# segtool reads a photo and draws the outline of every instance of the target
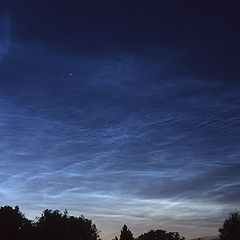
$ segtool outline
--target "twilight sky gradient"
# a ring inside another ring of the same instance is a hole
[[[0,3],[0,180],[0,205],[17,205],[29,217],[36,217],[46,208],[63,210],[67,208],[70,214],[83,215],[96,223],[104,240],[109,240],[118,235],[123,224],[127,224],[136,236],[146,231],[159,228],[179,232],[189,238],[217,234],[218,228],[230,211],[240,207],[240,60],[239,8],[229,3],[222,4],[218,1],[112,1],[23,1]]]

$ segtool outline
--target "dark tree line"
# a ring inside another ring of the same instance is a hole
[[[119,240],[182,240],[186,239],[177,232],[167,232],[164,230],[150,230],[149,232],[142,234],[138,237],[134,238],[132,233],[128,228],[125,224],[121,231],[120,238]],[[228,218],[224,220],[223,226],[219,230],[220,235],[219,236],[220,240],[240,240],[240,212],[236,210],[235,212],[230,213]],[[118,238],[116,236],[114,240],[118,240]]]
[[[98,233],[100,233],[92,221],[82,217],[69,216],[66,210],[63,214],[58,210],[53,211],[48,209],[45,210],[40,217],[36,218],[36,221],[31,221],[25,217],[23,213],[21,213],[18,206],[14,208],[8,206],[0,207],[0,240],[51,240],[100,240]],[[149,232],[142,234],[136,238],[133,237],[133,233],[124,224],[120,234],[119,240],[183,240],[186,239],[177,232],[168,232],[164,230],[150,230]],[[220,235],[220,240],[240,240],[240,213],[236,211],[229,215],[229,218],[224,221],[223,227],[219,229]],[[114,240],[118,240],[116,236]]]
[[[149,232],[142,234],[138,237],[134,239],[132,232],[130,231],[126,225],[124,225],[121,231],[120,237],[119,240],[185,240],[185,238],[181,236],[180,235],[178,232],[167,232],[164,230],[150,230]],[[116,238],[112,240],[118,240],[117,236]]]
[[[0,208],[0,240],[17,240],[15,239],[28,240],[32,239],[37,240],[56,240],[95,240],[99,239],[97,227],[92,223],[92,221],[85,218],[83,216],[79,217],[69,216],[67,212],[62,213],[57,210],[54,211],[46,209],[41,216],[34,221],[29,220],[19,211],[19,207],[17,206],[13,208],[9,206],[5,206]]]

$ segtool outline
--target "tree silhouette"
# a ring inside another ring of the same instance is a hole
[[[1,240],[20,239],[25,239],[30,238],[30,233],[32,233],[32,228],[31,221],[30,221],[19,211],[19,207],[15,205],[15,209],[9,206],[5,206],[0,208],[0,238]]]
[[[167,232],[164,230],[151,230],[147,233],[145,233],[141,235],[136,239],[139,240],[184,240],[185,238],[181,236],[180,235],[178,232]]]
[[[93,221],[87,219],[82,216],[80,217],[69,216],[67,212],[62,213],[58,210],[54,211],[47,209],[42,213],[41,217],[37,218],[35,222],[29,220],[19,211],[19,207],[17,206],[13,208],[9,206],[5,206],[0,208],[0,240],[28,240],[32,239],[39,240],[45,239],[46,240],[50,239],[65,240],[100,240],[98,235],[98,231],[96,227],[92,222]]]
[[[120,236],[120,239],[118,240],[134,240],[132,232],[130,231],[126,225],[125,224],[122,228]]]
[[[98,240],[98,231],[96,227],[91,220],[85,219],[83,216],[79,217],[69,216],[66,210],[63,215],[58,209],[54,211],[47,209],[42,213],[41,218],[38,218],[35,224],[36,238],[39,239],[44,239],[73,240]]]
[[[87,219],[82,216],[81,217],[69,216],[67,210],[63,213],[58,210],[51,210],[47,209],[43,211],[41,216],[37,218],[34,222],[27,219],[20,211],[18,205],[14,208],[8,206],[0,207],[0,240],[13,240],[17,239],[20,240],[48,240],[52,239],[61,240],[100,240],[96,226],[91,222],[93,221]],[[223,228],[219,230],[222,233],[221,240],[240,240],[240,216],[239,211],[231,214],[229,219],[225,220]],[[163,230],[152,230],[141,235],[135,240],[184,240],[184,237],[181,237],[178,232],[167,232]],[[133,234],[125,224],[122,228],[119,240],[130,240],[134,240]],[[114,240],[118,240],[116,236]]]
[[[236,212],[230,213],[229,218],[224,221],[223,226],[223,227],[219,229],[220,235],[219,234],[220,240],[239,240],[240,238],[240,215],[239,211],[234,211]]]

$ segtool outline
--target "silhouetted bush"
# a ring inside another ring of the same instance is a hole
[[[167,232],[164,230],[151,230],[147,233],[145,233],[139,236],[136,240],[184,240],[185,238],[181,236],[180,235],[178,232]]]
[[[236,211],[232,213],[231,212],[229,218],[224,221],[223,226],[223,227],[219,229],[220,235],[220,240],[240,240],[240,215],[239,211]]]

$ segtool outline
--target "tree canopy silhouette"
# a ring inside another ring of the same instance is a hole
[[[29,239],[42,240],[54,239],[61,240],[98,240],[98,231],[96,227],[92,222],[92,221],[85,218],[83,216],[79,217],[69,216],[67,212],[62,213],[58,210],[54,211],[47,209],[42,213],[41,217],[37,218],[35,222],[29,220],[19,211],[19,207],[17,206],[13,208],[9,206],[5,206],[0,208],[0,240],[13,240],[18,239],[31,240]]]
[[[230,213],[229,218],[224,221],[223,226],[223,227],[219,229],[220,235],[219,234],[220,240],[239,240],[240,238],[240,215],[239,211],[234,211],[236,212]]]
[[[180,235],[178,232],[167,232],[164,230],[150,230],[150,231],[141,235],[136,239],[139,240],[184,240],[185,238],[181,236]]]
[[[93,221],[87,219],[82,216],[78,217],[73,216],[69,216],[67,211],[62,212],[58,210],[51,210],[47,209],[42,212],[41,216],[32,221],[28,220],[20,211],[18,205],[14,208],[8,206],[0,207],[0,240],[42,240],[48,240],[52,239],[61,240],[100,240],[96,226],[91,222]],[[239,240],[239,228],[240,220],[239,213],[237,211],[231,215],[231,218],[225,221],[223,229],[218,230],[225,236],[230,236],[230,238],[220,238],[223,240]],[[163,230],[152,230],[147,233],[140,235],[136,240],[184,240],[184,237],[181,237],[178,232],[167,232]],[[135,240],[134,239],[133,234],[125,224],[122,228],[119,240]],[[116,236],[114,240],[118,240]]]
[[[133,234],[132,233],[125,224],[122,228],[120,236],[120,239],[118,240],[134,240]]]
[[[24,238],[26,239],[31,234],[28,235],[28,231],[30,233],[31,229],[31,221],[28,220],[20,211],[18,206],[15,206],[15,208],[13,208],[9,206],[5,206],[0,208],[0,239],[2,240],[6,240]]]
[[[36,226],[36,230],[38,238],[41,239],[76,240],[98,240],[98,231],[96,227],[92,222],[92,221],[85,218],[83,216],[79,217],[69,216],[66,210],[64,214],[57,210],[54,211],[47,209],[43,212],[41,217],[37,219]]]

